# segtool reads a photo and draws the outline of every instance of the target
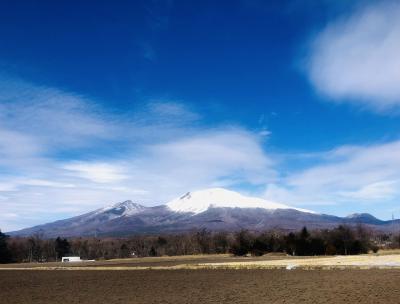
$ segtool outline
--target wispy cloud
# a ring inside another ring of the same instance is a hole
[[[360,105],[378,111],[384,111],[400,107],[400,4],[393,1],[386,1],[382,2],[376,2],[372,5],[361,7],[350,15],[341,18],[329,24],[315,39],[312,44],[308,67],[309,78],[318,91],[326,95],[336,102],[348,102]]]
[[[387,204],[386,207],[396,202],[400,194],[400,173],[398,169],[400,165],[400,140],[386,143],[366,146],[345,146],[323,153],[314,154],[315,162],[302,170],[290,173],[277,184],[270,184],[267,188],[266,197],[302,205],[332,205],[341,206],[351,204],[358,207],[363,204]]]
[[[32,139],[37,146],[41,145],[58,149],[64,145],[73,146],[83,146],[87,143],[86,138],[111,139],[115,131],[113,122],[104,118],[94,103],[82,96],[75,94],[65,92],[57,89],[38,86],[16,79],[2,76],[0,79],[0,127],[7,130],[26,140]]]
[[[78,176],[82,178],[86,179],[95,183],[117,183],[129,178],[125,172],[124,168],[115,165],[111,165],[106,163],[91,163],[79,161],[80,162],[75,162],[65,165],[64,169],[71,171],[72,175]]]
[[[389,181],[376,182],[363,186],[358,189],[354,191],[343,192],[339,192],[339,195],[350,198],[358,200],[367,201],[373,201],[393,199],[399,193],[398,188],[400,185],[400,181],[396,180],[392,181],[388,180]]]

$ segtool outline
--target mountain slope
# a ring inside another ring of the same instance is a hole
[[[153,207],[146,207],[131,201],[126,201],[71,218],[33,227],[10,233],[10,235],[27,236],[38,233],[45,237],[98,236],[122,236],[140,233],[180,233],[204,228],[215,231],[221,230],[230,231],[245,229],[260,231],[267,229],[298,230],[305,226],[311,229],[330,228],[342,224],[355,225],[361,223],[378,230],[387,231],[400,226],[400,221],[382,221],[368,214],[356,214],[343,218],[335,216],[320,214],[307,210],[295,208],[289,206],[252,197],[247,197],[235,192],[219,188],[215,188],[189,193],[166,204]]]
[[[10,235],[29,236],[37,233],[42,234],[47,237],[58,236],[75,236],[92,234],[90,235],[96,235],[98,230],[100,232],[102,227],[115,220],[119,220],[125,217],[133,216],[142,212],[148,208],[128,200],[123,202],[93,211],[82,215],[37,226],[30,228],[23,229],[19,231],[9,233]]]

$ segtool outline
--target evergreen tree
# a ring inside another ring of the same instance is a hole
[[[70,252],[70,244],[67,239],[61,239],[60,237],[57,237],[56,241],[55,239],[55,250],[57,255],[57,259],[61,259],[64,256]]]
[[[130,251],[128,247],[125,243],[123,243],[120,248],[120,256],[118,257],[122,258],[126,258],[130,257]]]
[[[295,234],[296,233],[290,232],[289,234],[285,236],[286,250],[287,253],[294,256],[296,253],[297,246],[296,242],[297,238]]]
[[[235,233],[235,242],[232,246],[231,250],[233,254],[239,256],[243,256],[249,253],[253,246],[253,238],[251,234],[246,230],[242,230],[242,231]]]
[[[300,233],[297,237],[296,242],[296,255],[303,256],[310,255],[314,255],[314,253],[312,252],[310,240],[310,234],[305,226],[303,228]]]
[[[8,241],[7,243],[8,236],[0,231],[0,263],[8,263],[12,262],[12,257],[11,252],[8,246]]]

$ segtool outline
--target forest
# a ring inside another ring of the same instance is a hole
[[[354,255],[377,251],[382,248],[400,248],[400,234],[378,234],[360,225],[356,227],[350,227],[341,225],[333,229],[317,230],[310,231],[305,227],[299,232],[285,232],[277,230],[271,230],[260,232],[255,232],[244,230],[233,232],[212,232],[205,229],[182,234],[146,235],[134,235],[122,238],[98,238],[90,237],[45,239],[38,234],[27,237],[10,237],[0,231],[0,263],[23,262],[43,262],[60,261],[63,256],[79,256],[83,259],[94,259],[98,260],[120,258],[156,256],[166,256],[204,254],[224,254],[228,253],[238,256],[252,255],[259,256],[273,252],[279,252],[299,256],[332,255]]]

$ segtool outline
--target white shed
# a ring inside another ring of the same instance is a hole
[[[78,256],[72,256],[68,257],[62,257],[62,262],[82,262],[81,258]]]

